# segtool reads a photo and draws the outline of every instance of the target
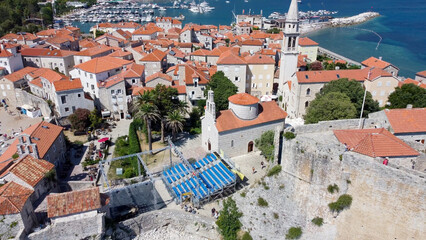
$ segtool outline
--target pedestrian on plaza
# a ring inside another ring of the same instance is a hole
[[[262,170],[265,166],[263,161],[261,161],[261,168]]]
[[[253,167],[252,166],[253,174],[255,173],[255,168]]]

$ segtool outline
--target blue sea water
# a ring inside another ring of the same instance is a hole
[[[426,0],[307,0],[303,0],[298,9],[302,11],[326,9],[324,10],[339,11],[334,17],[342,17],[355,15],[370,10],[379,12],[381,16],[365,23],[351,27],[333,28],[326,29],[311,33],[307,35],[324,47],[357,61],[361,61],[371,56],[381,57],[385,60],[392,63],[400,68],[400,76],[413,77],[416,72],[426,70]],[[184,9],[169,9],[162,15],[171,16],[177,16],[183,13],[186,17],[184,23],[192,22],[200,24],[229,25],[233,19],[232,11],[240,15],[244,9],[245,13],[251,12],[258,14],[261,10],[266,17],[273,12],[287,12],[291,0],[249,0],[245,2],[241,0],[230,0],[230,4],[222,0],[206,0],[212,6],[217,7],[214,11],[202,14],[194,13]],[[383,39],[378,49],[375,49],[380,38],[370,31],[378,33]],[[77,24],[84,31],[88,31],[89,26]]]

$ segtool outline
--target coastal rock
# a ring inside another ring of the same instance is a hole
[[[380,14],[376,12],[365,12],[354,16],[343,18],[336,18],[331,20],[331,25],[335,27],[340,26],[354,25],[362,23],[367,21],[373,18],[380,16]]]

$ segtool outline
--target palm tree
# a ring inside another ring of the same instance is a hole
[[[185,101],[183,101],[179,100],[176,106],[176,107],[179,111],[181,113],[184,115],[188,114],[189,113],[188,109],[189,107],[187,102]]]
[[[182,131],[183,131],[183,129],[184,123],[183,125],[184,119],[179,110],[174,110],[174,111],[169,113],[166,119],[166,127],[172,130],[173,140],[175,140],[177,132]]]
[[[138,105],[138,110],[136,114],[136,117],[140,117],[144,120],[147,127],[148,137],[149,151],[152,151],[152,143],[151,122],[155,121],[160,118],[160,116],[158,110],[156,106],[150,103],[142,102],[144,101],[139,101],[136,103],[140,103],[142,104]]]

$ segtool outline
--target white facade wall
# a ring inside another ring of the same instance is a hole
[[[66,117],[72,114],[77,108],[87,109],[91,111],[94,109],[94,102],[91,100],[85,98],[83,89],[75,89],[73,90],[57,92],[56,95],[56,109],[60,116],[61,117]],[[65,102],[63,101],[63,97],[65,98]]]
[[[240,105],[229,102],[229,107],[238,118],[245,120],[251,120],[255,119],[258,115],[258,103],[257,103],[250,105]]]
[[[220,71],[224,72],[225,76],[229,78],[233,84],[234,83],[238,88],[238,93],[242,93],[249,92],[250,87],[250,83],[247,79],[247,65],[224,65],[218,64],[217,67],[218,71]]]
[[[4,67],[8,72],[9,74],[21,69],[24,67],[22,59],[20,53],[14,53],[14,56],[8,57],[1,57],[0,60],[0,67]]]
[[[157,34],[155,31],[155,33],[148,35],[132,35],[132,40],[134,41],[143,40],[141,41],[146,40],[153,40],[157,38]]]
[[[255,53],[260,51],[260,49],[261,51],[263,46],[249,45],[242,45],[241,48],[241,53],[247,52],[251,53]]]

